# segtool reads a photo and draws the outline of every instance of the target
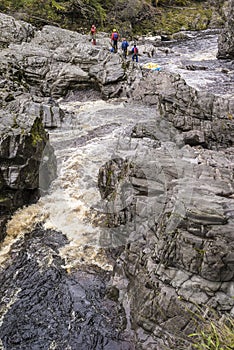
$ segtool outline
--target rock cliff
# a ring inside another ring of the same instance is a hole
[[[233,160],[233,148],[228,147],[218,151],[205,149],[200,145],[194,146],[184,144],[182,135],[173,134],[172,127],[156,118],[156,123],[138,123],[132,133],[132,144],[135,137],[144,145],[151,141],[151,150],[138,147],[137,159],[117,159],[104,165],[100,170],[99,183],[101,193],[109,199],[109,207],[112,208],[116,202],[121,209],[114,214],[105,216],[109,227],[123,227],[127,227],[125,250],[117,260],[114,278],[114,284],[120,291],[123,301],[127,299],[130,312],[131,323],[137,337],[137,349],[190,349],[191,345],[187,337],[196,328],[196,318],[213,310],[218,313],[232,315],[234,311],[233,294],[233,228],[234,222],[233,199],[234,195],[233,180],[234,165]],[[170,135],[170,141],[166,140],[166,135]],[[160,133],[157,123],[161,124]]]
[[[48,142],[48,135],[43,126],[41,119],[31,115],[15,114],[5,113],[1,111],[1,127],[0,131],[1,137],[0,146],[1,144],[0,159],[0,175],[1,197],[0,208],[2,228],[1,235],[2,240],[6,232],[4,228],[7,220],[17,208],[21,207],[26,204],[33,203],[39,198],[42,193],[47,190],[50,183],[56,176],[56,160],[52,148]]]
[[[27,92],[27,87],[22,76],[22,72],[19,68],[18,63],[11,58],[10,52],[8,47],[14,43],[20,43],[29,41],[33,37],[34,31],[33,27],[26,23],[17,21],[10,17],[5,15],[0,15],[1,37],[1,47],[6,48],[1,51],[0,75],[1,73],[0,94],[1,120],[0,135],[0,184],[1,192],[0,213],[1,219],[0,240],[4,239],[6,222],[16,209],[25,205],[36,201],[43,192],[47,190],[50,183],[56,176],[56,160],[52,148],[49,143],[49,138],[48,134],[45,130],[43,124],[46,124],[46,117],[52,113],[47,111],[45,106],[36,108],[35,107],[41,103],[34,103],[31,96]],[[28,108],[30,103],[34,105],[34,110]],[[44,116],[45,123],[41,122]]]
[[[218,53],[217,57],[221,59],[233,59],[234,57],[234,44],[233,40],[234,32],[234,2],[233,0],[229,0],[225,9],[225,18],[226,18],[224,30],[222,32],[219,38],[218,47]]]

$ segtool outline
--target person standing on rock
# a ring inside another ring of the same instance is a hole
[[[121,45],[121,46],[123,53],[124,58],[126,59],[127,57],[127,49],[129,45],[129,44],[125,38],[124,37]]]
[[[93,24],[91,27],[91,31],[90,29],[91,33],[91,40],[93,45],[96,45],[96,26]]]
[[[136,45],[135,43],[131,51],[132,55],[132,61],[136,60],[137,63],[138,61],[138,47],[137,49]]]
[[[113,29],[112,36],[111,34],[112,47],[114,48],[114,52],[117,53],[118,49],[118,45],[119,35],[116,29]]]

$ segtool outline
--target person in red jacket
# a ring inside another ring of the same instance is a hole
[[[114,28],[111,36],[112,46],[114,49],[115,54],[118,50],[118,45],[119,35],[116,29],[115,30]]]
[[[138,61],[138,47],[137,49],[136,45],[135,43],[131,51],[132,53],[132,61],[136,60],[137,63]]]
[[[91,40],[93,45],[96,45],[96,26],[93,24],[91,27],[91,31],[90,29],[91,33]]]

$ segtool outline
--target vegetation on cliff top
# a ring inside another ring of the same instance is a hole
[[[122,0],[118,1],[100,0],[17,0],[2,0],[0,6],[0,11],[6,13],[15,15],[18,19],[22,19],[31,23],[37,26],[41,26],[45,24],[55,24],[68,29],[80,31],[84,33],[88,32],[91,25],[94,21],[99,31],[111,31],[113,26],[118,28],[122,35],[147,34],[169,34],[182,30],[198,30],[205,29],[209,27],[222,26],[221,8],[224,0],[139,0]]]

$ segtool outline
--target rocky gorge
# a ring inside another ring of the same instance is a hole
[[[125,61],[120,53],[112,55],[107,33],[99,33],[96,46],[91,45],[89,36],[51,26],[44,26],[40,31],[26,23],[0,14],[1,71],[0,92],[1,122],[1,218],[2,222],[0,336],[2,349],[155,349],[193,349],[192,339],[188,337],[196,328],[198,310],[207,315],[211,310],[221,315],[234,315],[234,266],[233,257],[234,193],[233,185],[234,90],[233,42],[229,33],[233,33],[233,1],[229,1],[226,26],[222,33],[219,29],[202,32],[183,32],[175,34],[171,41],[161,41],[158,37],[139,38],[140,64],[131,63],[131,56]],[[144,63],[155,61],[161,69],[156,71],[144,69]]]

